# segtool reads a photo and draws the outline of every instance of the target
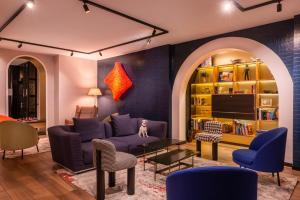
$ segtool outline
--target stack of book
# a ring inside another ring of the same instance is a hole
[[[235,133],[235,134],[240,135],[253,135],[254,133],[253,128],[253,124],[246,121],[236,120],[233,121],[233,125]]]
[[[192,119],[191,122],[191,129],[196,131],[200,131],[199,132],[204,130],[204,124],[208,121],[210,120],[208,119]]]
[[[270,108],[267,109],[261,108],[259,109],[258,110],[258,119],[261,120],[275,120],[277,119],[276,115],[277,109],[273,108],[274,109]]]

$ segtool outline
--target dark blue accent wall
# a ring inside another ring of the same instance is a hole
[[[169,71],[170,67],[169,54],[169,45],[139,52],[98,61],[98,84],[104,96],[99,97],[99,114],[101,119],[113,113],[118,112],[122,114],[130,113],[131,117],[143,117],[152,120],[158,120],[169,121],[170,102],[169,102],[171,91],[169,81]],[[112,99],[111,92],[104,83],[104,79],[108,73],[113,68],[116,61],[118,61],[122,63],[125,70],[130,78],[133,82],[133,87],[127,91],[125,95],[121,97],[120,101],[116,102]]]
[[[295,17],[294,22],[294,60],[293,65],[294,63],[293,72],[294,93],[294,139],[293,143],[294,147],[293,149],[294,165],[295,167],[300,168],[300,15]]]
[[[157,48],[105,60],[98,63],[99,77],[99,84],[101,88],[105,89],[102,83],[103,77],[113,65],[114,60],[124,62],[129,74],[134,78],[138,74],[143,74],[143,79],[138,78],[137,83],[141,84],[145,84],[144,90],[135,88],[124,97],[122,101],[117,104],[111,101],[108,90],[105,96],[101,98],[100,102],[101,116],[115,112],[119,109],[123,112],[133,113],[137,116],[145,116],[151,119],[157,119],[162,120],[167,119],[171,128],[171,117],[170,113],[171,105],[171,90],[172,86],[178,71],[185,59],[194,51],[202,45],[215,39],[223,37],[243,37],[255,40],[263,44],[273,50],[283,61],[287,67],[289,72],[293,78],[294,86],[294,159],[293,166],[300,169],[300,16],[297,16],[293,19],[284,21],[256,27],[196,40],[174,45]],[[146,99],[147,104],[144,106],[150,105],[149,108],[160,106],[158,108],[151,110],[140,105],[141,101],[135,99],[148,93],[145,89],[149,91],[154,98]],[[156,63],[160,66],[169,66],[169,68],[157,69],[157,66],[148,63]],[[152,72],[159,72],[163,74],[155,77]],[[154,90],[153,86],[162,88]],[[135,66],[140,66],[140,69],[135,69]],[[135,101],[137,106],[133,105]],[[151,71],[148,67],[153,68]],[[155,99],[160,97],[160,100]],[[107,107],[103,108],[104,104]],[[153,99],[154,103],[151,102]]]

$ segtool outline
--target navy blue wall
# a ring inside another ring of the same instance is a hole
[[[158,120],[169,121],[170,101],[169,103],[170,96],[169,71],[170,66],[169,57],[169,45],[121,56],[98,61],[98,84],[103,94],[99,99],[98,103],[100,108],[99,113],[101,119],[113,113],[118,112],[122,114],[129,113],[133,117],[143,117],[152,120]],[[119,102],[116,102],[112,99],[111,92],[104,83],[103,81],[108,72],[113,69],[115,61],[120,61],[128,75],[133,82],[133,87],[126,92],[124,96],[122,96]]]
[[[298,168],[300,168],[300,16],[296,16],[294,22],[294,64],[293,73],[294,93],[294,142],[294,146],[293,150],[294,150],[293,154],[294,160],[294,166]]]
[[[154,119],[157,114],[161,120],[169,115],[171,104],[165,105],[171,101],[171,94],[169,88],[172,86],[178,71],[183,62],[191,53],[202,45],[217,38],[226,37],[243,37],[255,40],[265,45],[274,51],[284,62],[293,78],[294,84],[294,164],[295,167],[300,168],[300,122],[300,113],[299,115],[300,107],[300,17],[298,16],[293,19],[275,23],[252,28],[233,32],[202,39],[192,41],[174,45],[167,47],[156,48],[107,60],[110,61],[99,61],[100,83],[103,79],[101,73],[107,74],[108,68],[107,63],[111,68],[114,61],[123,59],[125,62],[129,59],[131,63],[140,62],[140,68],[149,70],[148,67],[154,67],[153,71],[157,70],[155,65],[149,65],[149,62],[164,63],[164,65],[170,64],[170,69],[164,69],[165,75],[159,77],[159,85],[163,86],[165,89],[156,91],[150,90],[157,97],[162,94],[162,91],[168,91],[168,95],[163,95],[164,100],[163,105],[167,107],[154,110],[152,112],[144,110],[143,106],[134,107],[132,104],[128,105],[125,97],[121,104],[116,105],[114,104],[110,106],[114,109],[109,111],[105,108],[103,113],[108,114],[117,110],[117,106],[122,107],[122,111],[148,116]],[[149,74],[145,72],[143,74],[147,80],[140,80],[140,84],[146,84],[146,86],[153,84],[157,85],[158,78],[151,73]],[[148,53],[156,56],[151,56],[151,59],[159,59],[149,61],[149,56],[145,57],[137,55],[147,55]],[[136,95],[132,98],[139,98],[140,96]],[[156,113],[158,110],[166,113]],[[155,101],[156,103],[150,106],[157,105],[159,102]],[[127,100],[134,103],[134,99]],[[100,110],[104,109],[100,104]],[[168,121],[171,123],[171,116]],[[148,92],[143,91],[143,95]],[[104,99],[99,101],[104,103]],[[102,88],[103,84],[99,84]],[[129,93],[128,96],[133,97]],[[109,101],[107,98],[105,103]],[[128,69],[130,74],[130,69]]]

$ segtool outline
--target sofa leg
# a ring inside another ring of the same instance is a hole
[[[196,140],[196,151],[198,152],[197,157],[201,157],[201,142],[202,141]]]
[[[6,151],[4,149],[3,154],[2,160],[3,159],[4,160],[5,159],[5,155]]]
[[[116,173],[114,172],[109,172],[109,187],[115,187],[116,183],[116,180],[115,182],[116,178]]]
[[[272,177],[274,177],[274,172],[272,172]]]
[[[218,143],[212,143],[212,156],[213,160],[217,161],[218,159]]]
[[[134,195],[135,191],[135,167],[128,169],[127,172],[127,194],[130,195]]]
[[[39,152],[39,148],[37,144],[36,146],[37,152]]]
[[[96,177],[97,183],[96,181],[97,190],[96,199],[99,200],[104,200],[105,198],[105,174],[103,170],[102,171],[101,158],[101,151],[96,151]]]
[[[277,180],[278,186],[281,186],[280,179],[279,172],[277,172]]]
[[[24,153],[23,148],[21,152],[22,152],[21,158],[22,156],[22,160],[24,157]]]

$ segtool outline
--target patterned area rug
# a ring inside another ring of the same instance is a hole
[[[29,155],[40,153],[49,152],[51,150],[50,147],[49,141],[48,137],[42,137],[44,138],[40,138],[38,143],[39,151],[38,153],[37,150],[36,146],[26,149],[24,149],[24,156]],[[19,150],[14,152],[12,151],[6,151],[6,155],[5,158],[12,158],[21,157],[21,150]],[[3,152],[1,149],[1,156]]]
[[[125,170],[116,173],[116,182],[117,186],[114,188],[106,190],[106,199],[115,200],[138,200],[142,199],[153,200],[166,200],[166,187],[165,182],[167,177],[159,174],[154,182],[153,167],[150,163],[146,165],[146,171],[143,170],[143,163],[141,159],[139,159],[136,169],[136,176],[135,195],[131,196],[127,195],[126,191],[127,171]],[[287,174],[281,173],[281,187],[277,186],[276,177],[272,177],[272,174],[260,173],[259,172],[258,194],[258,200],[286,200],[290,199],[291,195],[294,190],[297,183],[297,177]],[[96,196],[96,172],[94,170],[77,175],[73,175],[65,170],[62,169],[57,171],[57,172],[65,181],[78,187],[86,191],[93,196]],[[223,166],[226,164],[200,158],[195,158],[195,167],[212,166]],[[106,177],[106,184],[107,182],[108,177]],[[186,162],[190,162],[190,160],[186,160]]]

